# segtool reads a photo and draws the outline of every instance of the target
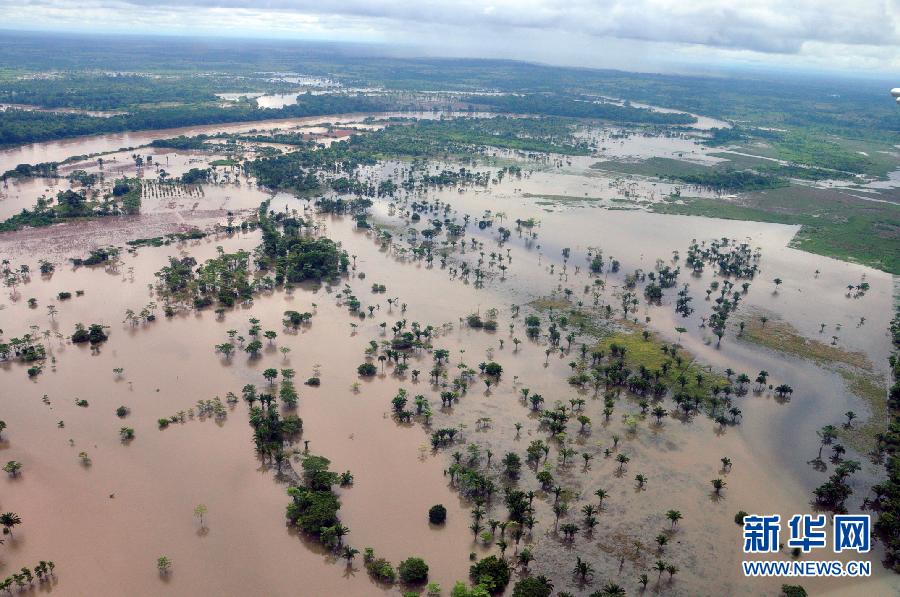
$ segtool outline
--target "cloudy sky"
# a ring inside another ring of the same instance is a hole
[[[738,65],[900,74],[900,0],[365,0],[0,0],[5,28],[24,29],[308,39],[364,42],[405,46],[408,50],[432,55],[514,58],[560,64],[644,70],[699,70]]]

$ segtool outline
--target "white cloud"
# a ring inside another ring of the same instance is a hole
[[[487,2],[472,0],[270,0],[263,3],[253,0],[91,0],[76,2],[69,0],[0,0],[9,27],[58,28],[122,27],[143,32],[158,30],[181,33],[320,38],[414,44],[426,48],[431,54],[490,55],[596,66],[618,66],[623,59],[658,65],[682,58],[691,61],[702,51],[712,61],[733,59],[750,62],[886,70],[895,69],[900,51],[900,0],[494,0]]]

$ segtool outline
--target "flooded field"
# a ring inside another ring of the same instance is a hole
[[[705,164],[718,160],[693,137],[598,129],[581,135],[601,148],[595,155],[564,156],[488,149],[464,162],[486,185],[436,185],[372,197],[365,227],[352,214],[328,213],[310,198],[266,189],[236,165],[216,165],[212,181],[195,184],[161,182],[234,156],[225,152],[141,147],[156,139],[279,128],[345,139],[350,129],[379,129],[361,115],[108,135],[0,151],[0,169],[103,152],[104,163],[87,157],[61,166],[61,178],[7,181],[0,190],[0,218],[5,219],[71,186],[65,176],[76,170],[105,175],[98,188],[109,190],[118,177],[142,179],[141,213],[0,233],[0,255],[11,271],[28,270],[0,296],[0,341],[31,335],[47,352],[39,373],[13,358],[0,363],[3,461],[21,461],[22,471],[0,481],[0,506],[23,518],[0,557],[0,577],[42,559],[56,562],[56,581],[44,588],[65,595],[161,594],[368,595],[426,589],[374,582],[362,561],[365,546],[394,563],[418,555],[429,564],[428,578],[448,594],[456,581],[467,581],[472,559],[498,553],[514,559],[528,548],[535,560],[514,566],[513,578],[543,573],[560,589],[584,596],[613,581],[638,594],[640,573],[650,575],[645,591],[668,595],[776,595],[781,580],[743,578],[739,512],[792,514],[811,511],[812,494],[839,462],[821,458],[819,430],[857,412],[854,428],[864,428],[877,413],[856,382],[886,390],[894,287],[891,274],[789,248],[798,226],[655,214],[643,208],[686,187],[591,168],[600,159],[678,158]],[[262,287],[232,308],[172,309],[156,275],[174,259],[193,258],[195,264],[243,250],[253,253],[264,239],[254,220],[263,200],[274,214],[304,219],[306,234],[339,242],[352,261],[346,274],[332,282]],[[607,333],[626,340],[632,354],[678,346],[678,365],[732,388],[734,375],[768,371],[768,384],[734,392],[732,416],[725,421],[680,408],[666,393],[652,404],[624,388],[570,382]],[[349,560],[286,523],[287,492],[308,453],[328,457],[333,472],[351,471],[353,482],[336,488],[346,543],[361,552]],[[295,371],[299,405],[277,407],[302,418],[302,434],[286,446],[286,464],[254,451],[252,413],[240,395],[248,383],[275,395],[286,368]],[[755,253],[753,277],[734,278],[735,294],[748,282],[721,338],[707,321],[725,277],[712,265],[693,271],[685,262],[692,248],[722,242]],[[460,168],[459,157],[428,160],[385,160],[353,169],[353,180],[374,186]],[[742,333],[761,318],[829,348],[830,359],[852,361],[852,369],[771,348]],[[882,567],[877,547],[870,580],[805,579],[809,594],[890,595],[900,590],[896,576]],[[847,506],[854,513],[884,469],[870,459],[871,437],[846,436],[846,458],[861,462]],[[490,524],[506,518],[503,488],[532,491],[533,526]],[[464,461],[497,484],[487,500],[465,494],[456,475]],[[679,280],[656,302],[640,296],[646,274],[680,267]],[[275,334],[262,340],[257,355],[215,349],[256,326]],[[427,345],[383,358],[412,323],[432,329]],[[70,340],[78,324],[107,326],[108,340],[90,346]],[[77,267],[70,261],[112,244],[122,250],[103,265]],[[548,434],[546,416],[557,401],[573,416],[562,433]],[[206,236],[129,249],[128,241],[193,231]],[[413,414],[391,404],[402,390],[429,403]],[[422,253],[423,232],[429,219],[443,222],[440,239]],[[238,153],[249,160],[286,145],[247,144]],[[445,525],[429,524],[428,510],[437,503],[448,509]],[[284,321],[287,310],[311,314],[309,323],[295,327]],[[501,460],[508,452],[521,455],[521,474],[512,474]],[[438,429],[456,430],[449,446],[432,443]],[[549,449],[528,463],[526,451],[536,439]],[[197,404],[216,397],[224,407],[214,416]],[[478,374],[479,363],[502,364],[502,375]],[[690,298],[692,310],[675,312],[678,290]],[[572,574],[578,556],[594,568],[591,575]],[[155,562],[161,555],[172,559],[171,571],[160,575]],[[466,222],[464,235],[450,236],[448,225]],[[539,318],[540,333],[530,337],[528,317]],[[580,512],[597,505],[594,528]],[[691,196],[717,197],[711,190],[691,189]],[[633,291],[637,300],[629,313],[621,310]],[[375,374],[359,375],[360,363],[371,363]],[[540,471],[551,473],[552,483],[534,481]],[[676,566],[656,575],[657,560]],[[804,559],[850,559],[828,553]],[[562,339],[545,335],[559,325]],[[566,524],[581,526],[567,539]],[[791,386],[788,397],[771,387]],[[591,271],[599,253],[603,271]],[[493,321],[492,331],[472,322]],[[43,259],[55,267],[42,275]]]

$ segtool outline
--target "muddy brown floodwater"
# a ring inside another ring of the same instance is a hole
[[[17,512],[24,521],[0,549],[0,577],[45,558],[58,564],[53,591],[65,595],[173,594],[368,595],[402,590],[372,583],[359,557],[351,566],[285,525],[286,485],[254,452],[246,404],[230,405],[224,421],[195,416],[160,431],[156,421],[252,383],[263,389],[265,368],[294,368],[299,382],[318,372],[320,388],[298,384],[304,433],[311,452],[331,458],[332,470],[353,472],[354,485],[338,489],[341,521],[351,529],[345,541],[361,550],[368,545],[396,564],[408,556],[423,556],[444,592],[468,576],[469,554],[497,553],[469,531],[471,503],[461,499],[445,474],[453,449],[433,453],[421,421],[400,425],[391,415],[391,398],[401,389],[426,396],[434,408],[433,427],[461,427],[460,452],[472,442],[494,453],[491,469],[499,473],[501,456],[547,435],[520,395],[525,387],[553,401],[581,397],[593,425],[584,433],[571,432],[573,448],[593,456],[590,466],[554,464],[554,475],[574,494],[569,514],[560,521],[576,522],[598,486],[609,490],[598,528],[568,544],[554,530],[551,495],[539,490],[535,502],[538,524],[523,540],[537,555],[530,570],[553,577],[556,588],[586,595],[611,580],[637,593],[636,577],[662,557],[681,569],[673,580],[651,578],[647,591],[676,595],[774,595],[782,580],[742,578],[738,510],[789,515],[810,510],[810,491],[826,477],[807,464],[817,449],[815,430],[842,417],[844,410],[869,411],[830,371],[726,337],[719,348],[699,324],[703,288],[717,276],[709,271],[690,280],[698,312],[686,319],[674,315],[670,295],[658,306],[641,306],[638,315],[652,331],[721,371],[727,367],[753,375],[762,368],[797,391],[785,404],[766,393],[738,398],[743,423],[722,428],[706,418],[645,420],[631,433],[619,416],[639,410],[636,401],[623,398],[610,422],[603,422],[603,398],[568,385],[570,355],[545,355],[546,342],[526,341],[515,349],[512,337],[525,338],[521,315],[513,318],[510,307],[591,283],[585,259],[589,246],[621,260],[622,274],[605,274],[604,299],[614,304],[625,274],[685,251],[693,239],[736,238],[762,248],[761,272],[741,309],[759,308],[777,313],[808,337],[815,337],[820,321],[842,325],[841,347],[865,353],[883,375],[893,287],[890,275],[787,248],[794,227],[600,209],[590,201],[558,200],[558,196],[606,196],[611,181],[576,161],[565,168],[538,168],[522,179],[509,178],[482,191],[443,189],[418,198],[448,202],[457,213],[503,212],[506,221],[539,217],[537,240],[514,234],[505,246],[512,257],[509,272],[479,288],[448,275],[448,269],[411,259],[398,238],[386,247],[346,217],[315,215],[308,202],[278,193],[271,208],[299,210],[357,259],[355,269],[339,284],[265,293],[219,318],[211,311],[190,312],[133,326],[122,321],[127,308],[137,311],[158,298],[148,287],[169,257],[192,256],[200,262],[223,250],[254,249],[259,233],[213,234],[202,240],[124,252],[115,268],[74,268],[67,260],[102,245],[225,222],[228,211],[239,215],[274,196],[247,182],[215,184],[166,200],[149,197],[144,215],[0,234],[0,257],[32,267],[31,279],[0,296],[0,325],[4,340],[35,329],[51,354],[42,373],[30,380],[22,363],[0,363],[0,416],[8,425],[0,442],[0,460],[23,462],[21,475],[0,479],[0,510]],[[450,367],[494,359],[505,367],[501,382],[493,388],[473,387],[452,408],[440,408],[439,389],[427,380],[431,354],[412,355],[409,365],[424,372],[418,381],[387,368],[369,381],[355,374],[367,346],[400,318],[439,328],[433,346],[450,350]],[[0,168],[149,143],[153,138],[260,127],[250,124],[115,135],[34,146],[0,153]],[[899,581],[880,566],[873,554],[873,577],[865,581],[808,579],[803,582],[811,594],[897,595]],[[227,361],[212,350],[232,328],[244,333],[252,316],[279,335],[257,360],[239,354]],[[95,351],[55,337],[72,335],[76,323],[108,325],[111,337]],[[371,220],[400,231],[409,225],[396,203],[378,199]],[[53,187],[38,181],[21,183],[5,200],[18,209]],[[684,514],[663,556],[651,547],[671,508]],[[469,313],[498,309],[498,332],[470,329],[461,322]],[[374,316],[352,317],[336,295],[345,282]],[[286,309],[314,312],[311,325],[294,332],[282,328],[282,314]],[[862,458],[865,467],[854,482],[853,512],[879,470]],[[594,581],[582,587],[570,573],[577,552],[596,568]],[[616,434],[631,459],[623,475],[604,452]],[[841,289],[864,275],[873,288],[858,300],[847,299]],[[448,522],[441,528],[429,526],[426,511],[437,502],[448,507]],[[190,155],[158,151],[175,173],[190,167]],[[154,562],[162,554],[174,561],[171,574],[161,578]],[[494,235],[469,229],[488,251],[498,250]],[[49,258],[58,267],[51,277],[37,273],[38,258]],[[518,487],[537,489],[532,472],[525,466]],[[709,479],[726,478],[723,496],[711,495]],[[192,512],[200,502],[209,508],[203,529]],[[572,249],[565,276],[560,276],[562,248]],[[504,509],[498,497],[487,518],[502,518]],[[120,441],[121,426],[134,428],[134,440]],[[640,491],[632,479],[639,472],[650,479]],[[777,276],[785,280],[776,294],[767,281]],[[732,471],[720,471],[725,454],[735,462]],[[635,139],[635,151],[648,151],[649,140]],[[372,294],[372,283],[386,284],[387,294]],[[122,404],[131,410],[123,420],[114,411]],[[661,152],[683,149],[666,140]],[[64,289],[74,294],[68,301],[56,299]],[[385,301],[397,296],[406,310]],[[306,125],[336,118],[295,121]]]

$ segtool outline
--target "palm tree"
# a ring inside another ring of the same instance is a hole
[[[568,509],[567,505],[563,502],[558,502],[553,505],[552,509],[554,513],[555,517],[555,528],[558,527],[559,520],[560,516],[566,513]]]
[[[568,540],[573,540],[576,533],[578,532],[579,528],[576,524],[570,523],[565,523],[560,529],[563,533],[564,537]]]
[[[529,564],[534,558],[533,554],[530,548],[526,547],[518,554],[518,562],[523,568],[527,570]]]
[[[599,507],[602,508],[602,504],[604,499],[608,496],[608,492],[605,490],[601,488],[602,489],[598,489],[593,493],[598,497],[599,501]]]
[[[647,481],[647,477],[645,475],[641,474],[637,474],[635,477],[635,481],[637,482],[638,486],[638,488],[643,488]]]
[[[721,490],[726,486],[726,482],[720,478],[716,478],[711,481],[714,491],[716,495],[720,495]]]
[[[844,414],[847,418],[847,422],[846,426],[849,428],[851,426],[852,420],[856,418],[857,416],[855,412],[851,411],[848,411]],[[0,431],[2,431],[2,427],[0,427]]]
[[[662,406],[658,405],[652,410],[653,414],[656,418],[657,424],[661,423],[661,418],[667,416],[668,412]]]
[[[617,455],[616,459],[619,463],[618,469],[621,474],[625,465],[629,462],[630,458],[623,453]]]
[[[659,553],[662,553],[664,547],[668,541],[668,536],[664,534],[660,534],[656,536],[656,541],[658,545],[658,549]]]
[[[333,530],[335,538],[336,536],[337,544],[340,546],[342,543],[342,538],[350,533],[350,529],[338,522],[334,525]]]
[[[588,576],[593,576],[594,570],[592,566],[587,562],[581,559],[580,556],[577,556],[576,564],[573,570],[573,574],[580,577],[581,581],[586,582]]]
[[[819,435],[821,441],[819,450],[817,460],[821,460],[821,453],[824,445],[829,444],[837,437],[837,429],[832,425],[826,425],[821,430],[817,431],[817,435]]]
[[[777,396],[783,398],[793,393],[793,388],[786,384],[781,384],[775,388],[775,392]]]
[[[610,582],[603,586],[600,592],[601,597],[626,597],[626,592],[624,588],[617,584]]]
[[[194,515],[198,517],[200,522],[201,528],[205,527],[204,526],[204,516],[207,514],[208,510],[207,506],[204,504],[198,504],[194,510]]]
[[[359,550],[350,546],[345,545],[342,550],[342,557],[347,560],[347,565],[350,566],[352,561],[359,552]]]
[[[560,450],[560,458],[561,456],[563,467],[567,464],[567,459],[577,454],[577,451],[569,447],[567,447]]]
[[[679,520],[683,519],[681,512],[677,510],[672,509],[672,510],[667,511],[666,516],[672,523],[672,528],[676,527]]]
[[[723,470],[730,470],[732,465],[732,460],[728,457],[722,457],[721,459]]]
[[[658,572],[659,573],[658,578],[661,577],[662,572],[666,571],[667,566],[666,562],[665,562],[661,560],[657,560],[654,566],[654,567]]]
[[[15,513],[11,512],[0,514],[0,523],[4,528],[3,533],[12,536],[12,528],[22,523],[22,519]]]

